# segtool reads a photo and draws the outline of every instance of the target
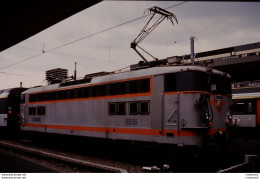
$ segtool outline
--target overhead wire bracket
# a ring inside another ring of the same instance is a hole
[[[156,6],[153,7],[148,9],[144,12],[148,11],[152,15],[137,37],[131,42],[130,47],[134,49],[139,56],[147,63],[148,63],[148,60],[135,48],[137,47],[153,58],[153,59],[157,61],[158,59],[153,56],[138,45],[138,44],[146,38],[161,22],[166,19],[166,18],[170,20],[173,25],[174,25],[174,19],[178,25],[178,21],[176,16],[172,13],[166,10]],[[154,18],[155,14],[159,14],[161,15],[155,22],[152,26],[148,28],[148,26],[152,19]]]

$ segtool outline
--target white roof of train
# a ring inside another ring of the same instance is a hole
[[[232,94],[232,99],[243,99],[256,98],[260,98],[260,92],[256,92],[252,93],[244,93]]]
[[[57,89],[64,89],[79,86],[89,85],[115,81],[128,79],[141,77],[157,75],[171,73],[175,73],[185,71],[194,71],[209,72],[209,70],[212,70],[212,73],[222,75],[228,75],[226,76],[230,78],[230,77],[231,76],[226,73],[216,70],[205,67],[195,66],[160,66],[158,67],[148,68],[137,70],[118,73],[114,73],[102,76],[93,77],[91,81],[92,82],[80,84],[68,86],[60,86],[60,83],[40,87],[32,88],[29,89],[22,93],[32,93],[42,91],[47,91]]]

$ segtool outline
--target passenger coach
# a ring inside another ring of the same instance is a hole
[[[20,124],[19,122],[20,120],[20,109],[21,93],[27,89],[28,88],[9,88],[11,89],[6,89],[0,90],[0,127],[7,127],[11,129],[15,129],[19,128]]]
[[[118,73],[106,73],[93,77],[87,76],[83,80],[70,81],[41,87],[33,88],[23,92],[23,104],[21,105],[22,115],[22,123],[21,127],[23,131],[32,131],[46,133],[51,133],[124,140],[135,141],[151,142],[167,144],[175,144],[179,146],[190,145],[200,145],[208,139],[212,139],[218,136],[225,136],[227,122],[230,118],[229,110],[232,102],[231,95],[231,80],[228,74],[215,70],[204,67],[188,66],[161,66],[157,67]]]

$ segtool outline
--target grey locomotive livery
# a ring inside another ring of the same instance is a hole
[[[231,80],[229,75],[225,73],[205,67],[191,66],[158,66],[156,67],[117,73],[110,73],[94,77],[90,77],[79,80],[54,84],[41,87],[32,88],[22,93],[23,101],[21,105],[21,109],[22,113],[21,118],[22,122],[21,126],[21,130],[26,131],[30,131],[91,137],[135,141],[139,141],[166,144],[175,144],[179,146],[200,146],[207,139],[213,138],[220,135],[225,135],[227,123],[230,119],[231,93]]]

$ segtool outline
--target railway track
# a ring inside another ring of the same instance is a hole
[[[197,172],[202,173],[206,172],[215,173],[230,168],[239,164],[243,163],[245,154],[252,154],[258,156],[255,160],[255,165],[247,169],[235,170],[237,171],[244,172],[248,171],[253,172],[258,171],[260,153],[259,152],[260,141],[238,141],[232,144],[222,152],[209,152],[209,150],[204,150],[204,157],[200,158],[192,158],[192,155],[187,156],[187,153],[182,153],[184,148],[178,148],[180,153],[176,154],[178,150],[167,149],[169,150],[163,149],[159,146],[151,148],[145,148],[144,144],[138,145],[126,145],[121,142],[113,141],[108,142],[103,140],[94,140],[82,138],[77,138],[65,136],[61,137],[53,136],[46,136],[43,138],[34,135],[33,138],[21,137],[15,140],[6,138],[4,139],[0,139],[0,153],[2,149],[24,158],[46,165],[51,166],[49,167],[63,173],[68,172],[73,173],[77,172],[84,173],[89,172],[93,173],[116,172],[130,173],[151,172],[171,172],[184,173],[188,172],[197,173]],[[171,169],[165,170],[164,166]]]
[[[118,167],[115,166],[115,162],[113,163],[112,161],[95,159],[90,159],[90,156],[87,160],[85,156],[75,156],[75,155],[59,151],[51,151],[53,150],[32,146],[27,146],[22,142],[16,141],[0,140],[0,148],[5,150],[11,152],[16,155],[19,154],[19,158],[20,157],[26,158],[30,160],[35,160],[36,163],[40,162],[46,165],[57,167],[59,172],[96,172],[103,173],[107,172],[112,173],[128,173],[127,169]]]

